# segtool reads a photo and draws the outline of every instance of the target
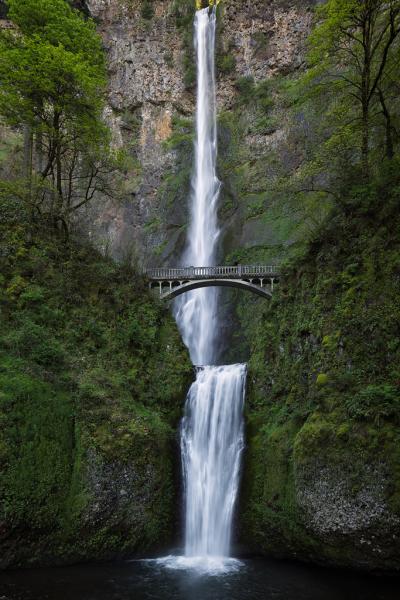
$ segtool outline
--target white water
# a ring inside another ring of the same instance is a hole
[[[187,247],[183,257],[183,263],[187,266],[211,266],[215,264],[219,230],[217,220],[217,206],[220,184],[216,174],[217,144],[215,77],[214,65],[216,21],[215,8],[210,14],[208,9],[196,11],[194,27],[197,68],[197,96],[196,119],[195,164],[192,180],[190,223],[188,230]],[[217,300],[218,296],[216,288],[204,288],[186,294],[176,301],[176,317],[184,342],[188,346],[193,364],[198,365],[206,365],[215,363],[218,339]]]
[[[194,364],[201,365],[187,398],[181,429],[181,444],[185,494],[185,556],[161,559],[162,563],[171,568],[192,568],[210,574],[235,570],[240,563],[229,558],[233,515],[239,482],[240,459],[243,448],[243,409],[246,373],[246,365],[211,366],[217,361],[219,331],[217,318],[218,296],[217,289],[209,287],[186,294],[175,304],[175,314],[184,341],[188,347]],[[217,206],[220,184],[216,174],[217,146],[215,77],[214,69],[216,17],[215,8],[196,11],[195,21],[195,45],[197,61],[197,93],[195,163],[192,180],[191,213],[187,247],[182,262],[187,266],[213,266],[216,262],[219,233],[217,218]]]
[[[186,404],[186,413],[182,422],[181,446],[184,473],[186,529],[185,534],[185,552],[187,556],[228,556],[230,549],[232,516],[238,488],[240,460],[242,450],[244,445],[242,416],[245,386],[246,366],[241,364],[217,367],[205,367],[199,370],[196,381],[191,387]]]

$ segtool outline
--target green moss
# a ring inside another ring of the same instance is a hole
[[[251,311],[239,302],[238,315],[250,346],[248,407],[249,443],[246,465],[242,531],[244,539],[269,553],[303,557],[343,564],[376,564],[376,558],[366,549],[360,550],[357,533],[326,537],[311,528],[304,530],[304,520],[295,497],[296,491],[323,469],[333,477],[340,477],[340,485],[346,485],[346,493],[357,499],[366,486],[374,486],[376,464],[384,475],[382,491],[390,520],[390,510],[396,518],[400,515],[399,491],[400,477],[398,444],[400,433],[398,418],[400,352],[397,331],[400,309],[396,270],[400,255],[399,216],[396,207],[397,183],[380,180],[375,183],[385,214],[377,206],[373,219],[350,219],[338,211],[310,245],[284,266],[282,278],[271,302],[255,303]],[[395,562],[396,542],[382,542],[386,554],[379,565],[387,568]],[[240,256],[252,263],[258,255],[254,249],[246,249]],[[353,201],[357,192],[350,190]]]
[[[73,241],[67,246],[43,227],[36,230],[12,220],[0,225],[1,256],[0,306],[2,326],[0,333],[0,519],[6,532],[18,531],[16,546],[10,549],[5,534],[0,545],[8,564],[109,556],[114,552],[141,551],[157,544],[170,535],[174,516],[173,454],[174,430],[180,416],[182,403],[192,374],[191,365],[175,325],[166,308],[153,300],[140,276],[127,266],[120,267],[91,248]],[[133,474],[141,497],[123,508],[116,499],[110,499],[101,516],[97,517],[95,507],[101,500],[93,480],[109,473],[106,491],[119,484],[114,481],[125,469]]]
[[[318,386],[322,386],[326,385],[329,381],[329,379],[328,375],[324,373],[320,373],[317,377],[316,382]]]

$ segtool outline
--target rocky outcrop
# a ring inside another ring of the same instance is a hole
[[[191,92],[185,89],[182,62],[183,48],[181,35],[177,28],[171,9],[173,2],[153,2],[154,14],[151,19],[144,19],[141,13],[142,3],[137,0],[122,2],[118,0],[89,0],[88,4],[91,14],[97,21],[107,52],[110,81],[108,119],[112,126],[115,144],[126,149],[132,161],[125,185],[126,189],[122,203],[107,202],[96,210],[94,230],[109,245],[117,257],[132,251],[138,259],[150,264],[158,256],[166,241],[174,236],[174,231],[180,228],[185,218],[185,208],[177,219],[176,211],[166,210],[160,190],[163,180],[175,167],[176,158],[175,153],[164,146],[171,134],[173,116],[193,113],[193,97]]]
[[[243,514],[242,537],[257,553],[261,549],[264,553],[282,558],[290,557],[310,562],[361,569],[398,571],[400,567],[400,518],[398,508],[393,502],[393,493],[398,481],[391,465],[394,447],[378,452],[376,459],[368,446],[374,442],[365,438],[363,456],[356,459],[358,439],[354,445],[350,440],[315,440],[315,454],[300,457],[302,438],[309,433],[306,426],[304,432],[300,429],[295,435],[286,427],[278,428],[268,435],[259,434],[249,439],[249,449],[246,458],[244,487],[242,503]],[[272,420],[265,419],[265,427],[271,427]],[[293,445],[298,448],[293,455]]]
[[[56,565],[88,560],[109,559],[156,551],[170,543],[176,522],[175,509],[178,499],[174,490],[179,489],[173,470],[176,451],[172,431],[162,431],[147,425],[147,431],[134,434],[126,427],[123,437],[117,433],[107,447],[96,447],[92,433],[85,423],[81,423],[79,428],[81,435],[69,441],[77,445],[78,452],[72,457],[72,470],[70,478],[66,479],[62,503],[58,506],[55,499],[46,507],[32,506],[31,510],[36,511],[32,522],[20,520],[14,524],[11,516],[0,518],[0,544],[1,550],[0,569],[33,565]],[[40,457],[34,455],[35,449],[31,449],[30,461],[39,461]],[[42,477],[52,477],[49,473],[42,473]],[[13,501],[24,502],[22,497]],[[60,437],[64,437],[65,432],[60,432]],[[38,477],[38,485],[43,484]]]

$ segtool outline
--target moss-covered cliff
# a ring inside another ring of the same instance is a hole
[[[242,313],[252,350],[249,368],[249,394],[247,407],[248,439],[241,504],[242,536],[256,550],[275,555],[355,567],[382,569],[400,569],[400,371],[400,336],[399,269],[400,249],[398,204],[399,200],[397,166],[392,164],[376,184],[352,189],[341,200],[341,207],[335,210],[329,223],[311,243],[303,255],[285,267],[280,288],[269,305],[260,303],[249,314],[248,307]]]
[[[0,567],[91,559],[143,551],[159,546],[171,538],[177,499],[173,472],[175,429],[191,374],[190,364],[171,316],[149,296],[140,278],[128,267],[119,267],[90,248],[72,242],[67,245],[43,228],[33,229],[24,223],[24,213],[3,200],[0,213],[5,216],[0,234]]]

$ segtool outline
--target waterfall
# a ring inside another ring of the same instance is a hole
[[[175,305],[175,317],[194,364],[198,366],[196,380],[189,391],[181,427],[181,445],[185,495],[185,557],[174,559],[171,566],[194,566],[204,568],[210,573],[218,563],[217,571],[235,562],[229,557],[233,514],[239,481],[240,460],[243,447],[243,409],[246,373],[246,365],[212,366],[217,362],[219,329],[217,317],[218,295],[216,288],[209,287],[185,294]],[[182,261],[187,266],[213,266],[216,262],[219,233],[217,214],[217,207],[220,185],[216,172],[217,148],[216,103],[214,62],[215,54],[216,6],[196,11],[194,27],[197,65],[197,92],[195,158],[192,180],[191,207],[187,246]]]
[[[187,266],[210,266],[215,264],[219,230],[217,220],[217,206],[220,184],[216,174],[217,142],[215,82],[214,56],[215,52],[216,11],[208,8],[196,11],[194,26],[194,37],[197,67],[197,89],[195,163],[192,179],[190,218],[186,250],[183,256],[183,263]],[[217,288],[204,288],[186,294],[176,301],[175,314],[184,342],[188,346],[194,365],[206,365],[215,363],[218,337],[218,324],[216,316],[217,306]]]
[[[237,493],[239,477],[240,458],[244,443],[242,411],[244,400],[246,365],[231,365],[216,367],[205,367],[199,370],[195,383],[191,386],[186,405],[186,413],[182,422],[182,460],[184,472],[186,524],[185,539],[185,552],[187,556],[216,556],[223,557],[229,555],[233,511]]]

